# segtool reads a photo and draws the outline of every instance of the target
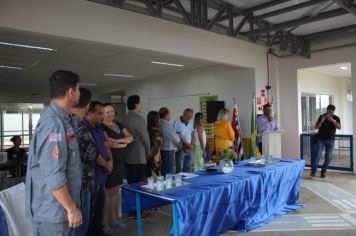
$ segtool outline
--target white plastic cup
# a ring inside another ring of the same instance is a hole
[[[166,183],[166,187],[167,189],[172,188],[172,175],[170,174],[166,174],[165,183]]]
[[[154,178],[150,177],[148,177],[147,180],[148,188],[153,189],[154,187]]]
[[[182,184],[182,176],[180,175],[175,175],[175,185],[177,186],[181,186]]]
[[[156,185],[157,192],[158,191],[162,191],[164,188],[164,183],[163,178],[157,178]]]

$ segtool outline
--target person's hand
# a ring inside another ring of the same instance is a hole
[[[326,119],[331,122],[334,123],[335,123],[335,119],[332,118],[334,117],[329,116],[328,115]]]
[[[161,160],[161,159],[160,155],[156,155],[154,158],[155,165],[156,164],[158,164]]]
[[[116,143],[115,142],[113,139],[109,138],[106,140],[107,145],[111,147],[112,146]]]
[[[75,206],[75,209],[71,210],[70,209],[67,213],[67,217],[69,225],[69,227],[74,228],[78,228],[82,223],[82,215],[81,211],[77,208]]]
[[[113,168],[113,164],[112,161],[108,161],[106,164],[106,168],[105,166],[107,172],[108,172],[109,175],[111,173]]]
[[[115,148],[123,148],[127,147],[127,144],[125,143],[116,143],[112,146]]]

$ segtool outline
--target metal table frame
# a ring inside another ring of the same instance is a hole
[[[179,236],[178,219],[177,215],[176,200],[174,199],[158,195],[141,190],[137,189],[129,188],[131,187],[127,185],[122,187],[126,190],[130,191],[135,192],[136,204],[136,215],[137,221],[136,219],[137,225],[137,234],[138,236],[142,236],[143,235],[142,228],[141,206],[141,194],[150,196],[164,200],[165,200],[172,203],[173,217],[173,236]]]

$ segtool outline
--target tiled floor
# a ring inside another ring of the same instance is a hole
[[[352,174],[328,173],[326,179],[314,178],[309,178],[309,170],[306,170],[303,179],[300,195],[300,202],[306,207],[281,217],[272,222],[254,231],[246,233],[242,233],[233,231],[226,232],[220,235],[226,236],[235,235],[264,236],[347,236],[356,236],[356,187],[356,176]],[[172,220],[171,207],[167,206],[151,212],[152,214],[149,218],[143,221],[143,235],[158,236],[169,235]],[[126,236],[137,235],[135,220],[130,220],[124,217],[123,220],[129,226],[127,230],[116,231],[114,235],[124,235]]]

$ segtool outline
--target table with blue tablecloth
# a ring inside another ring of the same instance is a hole
[[[286,213],[304,207],[298,203],[300,185],[305,164],[304,160],[281,159],[280,161],[274,164],[263,167],[253,167],[248,165],[248,161],[242,161],[234,166],[234,171],[230,174],[203,172],[205,171],[194,172],[200,176],[183,181],[191,183],[184,187],[173,189],[158,193],[148,191],[136,184],[127,185],[123,187],[123,212],[136,211],[136,207],[145,209],[169,204],[173,204],[173,229],[171,234],[178,235],[202,236],[203,235],[217,235],[228,230],[235,230],[245,232],[261,227],[276,218]],[[138,234],[141,234],[140,210],[138,210]]]

